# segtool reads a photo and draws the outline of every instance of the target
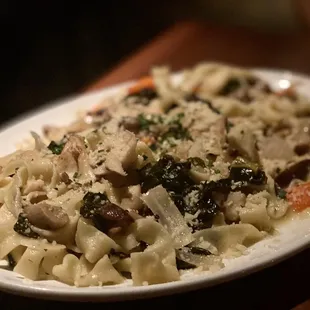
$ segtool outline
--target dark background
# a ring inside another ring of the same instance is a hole
[[[293,13],[294,9],[289,7],[290,0],[271,1],[265,0],[241,0],[237,2],[225,0],[171,0],[167,1],[117,0],[85,1],[80,3],[76,1],[5,1],[0,1],[1,39],[0,101],[1,105],[0,123],[6,121],[19,114],[49,101],[79,92],[109,70],[125,57],[129,55],[156,36],[160,32],[181,19],[204,20],[210,20],[221,23],[225,22],[253,27],[260,27],[265,31],[276,30],[287,31],[294,23]]]
[[[18,3],[14,1],[3,5],[2,0],[0,10],[3,36],[1,41],[1,105],[0,122],[10,119],[20,113],[52,100],[80,91],[94,81],[106,71],[110,69],[123,58],[151,39],[162,30],[170,25],[182,15],[182,0],[178,6],[178,10],[173,9],[173,15],[170,14],[174,1],[168,3],[136,1],[127,1],[113,0],[111,1],[65,2],[49,1],[27,1]]]

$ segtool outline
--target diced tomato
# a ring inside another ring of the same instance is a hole
[[[299,212],[302,211],[307,208],[310,207],[310,182],[300,184],[293,187],[287,190],[287,194],[286,196],[289,203],[292,207],[294,210]]]

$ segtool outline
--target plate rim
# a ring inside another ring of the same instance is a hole
[[[183,292],[188,292],[199,289],[209,287],[239,279],[275,265],[301,252],[310,246],[310,236],[307,236],[301,243],[295,245],[290,248],[280,248],[279,251],[271,253],[254,264],[250,264],[241,270],[237,269],[229,270],[228,274],[223,273],[212,275],[197,275],[191,279],[147,286],[113,287],[114,286],[92,287],[96,290],[86,290],[87,288],[77,288],[68,286],[67,290],[58,290],[53,286],[46,288],[32,285],[28,285],[27,280],[21,283],[13,283],[0,279],[0,290],[4,292],[11,293],[15,295],[33,297],[41,299],[69,301],[99,301],[103,302],[120,301],[170,295]],[[30,110],[12,118],[0,126],[0,136],[6,131],[23,121],[27,122],[29,118],[39,114],[71,102],[77,99],[81,100],[102,94],[103,98],[133,84],[138,79],[134,79],[82,94],[74,94],[50,101],[37,108]],[[294,78],[298,78],[306,80],[310,83],[310,76],[302,73],[279,68],[257,67],[242,67],[258,73],[276,75],[280,77],[282,75],[290,75]],[[171,73],[174,78],[181,75],[186,68],[179,71]],[[0,274],[5,270],[0,269]],[[81,290],[80,294],[77,290]]]

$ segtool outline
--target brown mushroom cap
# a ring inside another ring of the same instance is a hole
[[[52,206],[44,202],[42,202],[37,204],[33,204],[25,206],[24,211],[30,223],[35,226],[42,229],[51,230],[56,230],[64,226],[69,222],[69,218],[66,212],[60,207],[56,206]]]
[[[303,159],[301,160],[293,163],[287,166],[287,168],[280,172],[275,178],[275,180],[280,187],[285,188],[288,186],[293,179],[301,179],[301,180],[305,179],[309,172],[310,166],[310,159]]]
[[[120,232],[128,228],[129,225],[134,222],[133,218],[130,216],[129,212],[114,204],[108,201],[101,209],[99,213],[93,219],[97,228],[102,231],[106,233]]]

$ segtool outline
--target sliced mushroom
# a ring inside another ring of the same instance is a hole
[[[103,108],[93,111],[90,111],[85,115],[84,119],[85,123],[90,124],[99,125],[108,122],[111,118],[111,116],[108,110],[109,109]]]
[[[60,175],[60,180],[66,184],[70,184],[72,182],[70,178],[69,179],[69,175],[65,172],[62,172]]]
[[[66,212],[60,207],[50,205],[44,202],[36,204],[32,204],[25,206],[24,211],[30,223],[36,227],[48,230],[56,230],[65,226],[69,222],[69,218]]]
[[[114,134],[106,134],[100,142],[100,147],[95,151],[91,157],[90,161],[90,165],[94,168],[95,175],[103,175],[111,173],[116,173],[123,176],[127,175],[126,171],[135,163],[137,159],[137,155],[136,151],[137,141],[135,135],[127,130]]]
[[[129,225],[134,222],[133,218],[129,215],[128,211],[127,211],[116,205],[108,201],[101,209],[98,215],[93,218],[94,223],[97,228],[103,232],[112,234],[120,232],[128,228]]]
[[[258,142],[258,147],[260,151],[260,156],[265,159],[274,159],[291,160],[294,156],[295,155],[293,150],[290,146],[286,140],[276,135],[273,135],[273,136],[260,139],[259,144]]]
[[[126,177],[115,172],[111,172],[107,173],[104,175],[104,179],[108,180],[113,186],[113,187],[118,188],[128,186],[135,185],[139,183],[138,174],[136,170],[128,170]]]
[[[78,167],[78,160],[79,156],[85,149],[83,138],[77,135],[71,135],[65,145],[61,153],[57,158],[57,167],[59,171],[73,172],[77,171]]]
[[[123,128],[129,131],[134,133],[138,133],[140,129],[140,125],[138,119],[136,117],[132,117],[128,116],[129,117],[123,117],[123,118],[120,124]]]
[[[252,131],[252,130],[248,124],[244,123],[239,123],[232,127],[229,132],[227,136],[228,142],[231,149],[235,150],[241,155],[251,160],[252,161],[257,162],[258,160],[258,154],[256,146],[256,138]]]
[[[306,178],[309,173],[310,164],[310,160],[309,158],[307,159],[303,159],[299,161],[295,162],[292,163],[287,166],[287,168],[280,172],[275,178],[275,180],[280,187],[285,188],[290,184],[293,179],[298,179],[302,180]]]
[[[84,143],[83,138],[77,135],[71,135],[68,140],[64,147],[64,148],[60,156],[67,153],[71,154],[76,161],[77,159],[82,151],[83,151],[85,147]]]

